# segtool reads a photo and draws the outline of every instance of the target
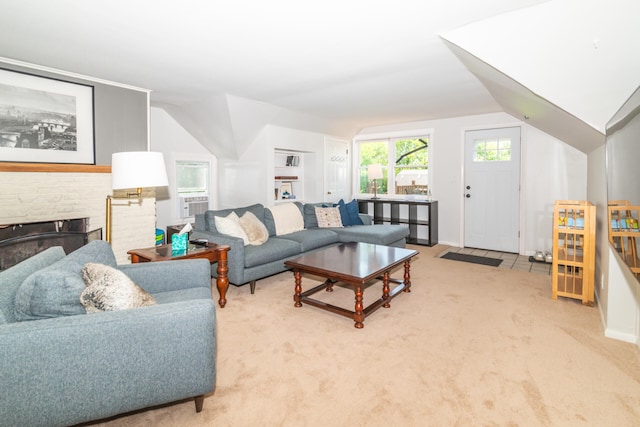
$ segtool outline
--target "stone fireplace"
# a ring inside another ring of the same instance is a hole
[[[126,199],[126,191],[112,191],[110,167],[100,166],[66,165],[27,165],[0,163],[0,227],[51,221],[58,221],[85,218],[87,231],[102,229],[102,237],[105,237],[106,207],[106,197],[109,193],[114,195],[112,210],[112,246],[119,264],[131,262],[126,252],[131,249],[153,246],[155,242],[156,211],[154,191],[143,191],[142,199]]]

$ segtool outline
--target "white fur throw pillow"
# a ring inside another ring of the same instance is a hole
[[[343,227],[339,207],[329,207],[327,208],[315,207],[315,211],[318,223],[318,227],[322,228],[333,227]]]
[[[268,240],[268,231],[265,225],[251,212],[247,211],[240,217],[239,221],[241,226],[247,235],[248,239],[250,245],[260,245],[264,243]]]
[[[95,263],[86,263],[82,269],[82,276],[84,281],[87,286],[80,296],[80,302],[88,313],[95,313],[105,311],[113,311],[155,305],[156,303],[154,297],[137,285],[125,274],[119,270],[106,265]]]
[[[240,223],[240,219],[235,212],[231,212],[227,217],[223,217],[215,216],[214,219],[216,228],[219,233],[230,236],[240,238],[243,240],[245,246],[249,244],[249,239],[246,233],[243,229]]]

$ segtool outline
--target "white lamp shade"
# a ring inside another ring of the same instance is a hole
[[[383,178],[383,172],[382,165],[378,164],[373,164],[368,166],[367,172],[369,180],[370,179],[379,179]]]
[[[168,186],[168,182],[163,154],[158,152],[152,152],[144,151],[142,152],[121,152],[112,154],[112,189],[121,189],[140,188]]]

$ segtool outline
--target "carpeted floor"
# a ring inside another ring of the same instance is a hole
[[[551,300],[551,276],[439,259],[444,247],[411,246],[421,252],[412,263],[412,292],[395,297],[389,309],[382,308],[365,319],[363,330],[354,329],[352,320],[309,306],[294,308],[292,273],[284,273],[257,282],[256,294],[250,295],[248,286],[229,288],[227,307],[218,311],[218,379],[216,392],[205,399],[203,412],[196,414],[192,400],[125,416],[98,424],[108,426],[511,426],[640,426],[640,354],[636,346],[603,337],[598,310],[569,299]],[[336,285],[334,292],[324,296],[352,308],[353,291]],[[380,284],[365,289],[365,302],[380,296]],[[305,276],[303,290],[318,282]]]

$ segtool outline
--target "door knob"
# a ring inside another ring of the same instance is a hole
[[[468,185],[466,187],[467,190],[470,190],[471,187]]]
[[[464,197],[469,198],[472,196],[470,194],[465,194],[467,195]]]

